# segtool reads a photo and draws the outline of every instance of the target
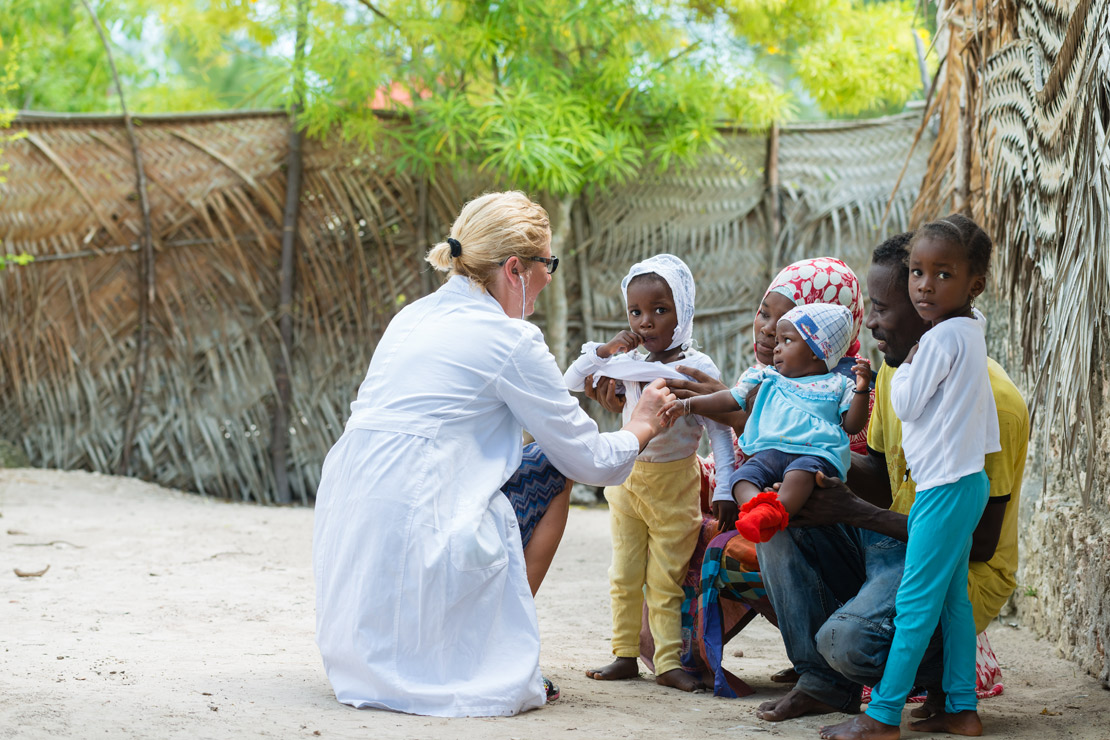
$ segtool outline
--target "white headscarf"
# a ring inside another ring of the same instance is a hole
[[[640,275],[654,273],[663,278],[669,286],[676,307],[677,323],[668,350],[680,346],[685,350],[691,347],[695,299],[695,286],[692,274],[686,264],[679,258],[671,254],[663,253],[633,265],[622,281],[621,288],[625,303],[627,306],[627,288],[632,279]]]

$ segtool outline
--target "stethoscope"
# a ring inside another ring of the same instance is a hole
[[[522,289],[522,297],[521,320],[525,320],[526,300],[526,292],[524,279],[522,275],[518,273],[518,277],[521,283]]]

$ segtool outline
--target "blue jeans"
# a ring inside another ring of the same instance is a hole
[[[756,547],[765,589],[774,608],[789,658],[800,675],[796,688],[811,697],[845,712],[858,712],[862,684],[872,686],[880,681],[894,634],[895,600],[905,563],[906,543],[866,530],[839,524],[831,527],[789,528]],[[917,675],[918,684],[937,685],[941,675],[941,656],[939,635],[934,635]]]

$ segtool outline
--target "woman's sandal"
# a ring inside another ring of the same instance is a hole
[[[558,699],[561,694],[559,687],[546,678],[543,678],[543,683],[546,694],[546,698],[547,702],[552,702]]]

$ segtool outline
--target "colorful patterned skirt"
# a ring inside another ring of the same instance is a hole
[[[533,442],[524,447],[522,461],[519,468],[501,488],[502,492],[507,496],[516,514],[523,546],[527,547],[536,526],[546,512],[552,501],[566,486],[568,479],[551,464],[537,444]]]

